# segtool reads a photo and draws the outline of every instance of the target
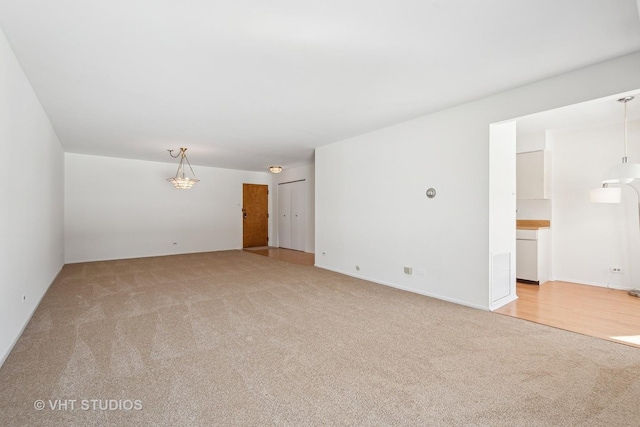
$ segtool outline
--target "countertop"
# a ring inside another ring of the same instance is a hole
[[[516,220],[516,229],[532,230],[536,230],[542,228],[550,228],[550,220]]]

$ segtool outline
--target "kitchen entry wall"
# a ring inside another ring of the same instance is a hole
[[[492,238],[489,229],[491,207],[489,175],[490,125],[534,113],[640,88],[640,52],[564,74],[480,100],[441,111],[379,130],[316,148],[316,266],[450,301],[484,309],[490,309],[490,250]],[[428,200],[424,192],[431,187],[437,189],[437,197]],[[405,273],[404,267],[412,267],[414,274]],[[503,226],[514,228],[513,222]],[[515,209],[512,204],[503,209]]]

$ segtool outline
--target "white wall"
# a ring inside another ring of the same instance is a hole
[[[192,166],[199,181],[191,190],[177,190],[165,179],[175,175],[177,160],[172,163],[163,163],[65,153],[65,250],[67,263],[164,255],[242,248],[242,183],[270,184],[271,178],[267,172],[253,172],[197,166]],[[197,160],[197,153],[192,153],[191,161]]]
[[[316,149],[316,266],[446,299],[479,307],[488,307],[489,299],[488,278],[488,139],[490,122],[471,121],[462,125],[461,119],[475,111],[471,106],[462,106],[347,140]],[[435,188],[438,194],[431,200],[424,193],[431,187]],[[413,275],[404,275],[403,266],[412,267]],[[477,135],[482,135],[487,141],[483,144]]]
[[[622,187],[622,204],[598,204],[589,202],[589,190],[598,187],[603,176],[610,167],[621,162],[623,154],[623,128],[621,124],[617,124],[576,131],[553,132],[554,165],[552,172],[553,203],[552,208],[552,278],[556,280],[621,288],[640,287],[640,232],[638,222],[638,198],[634,190],[627,186]],[[640,122],[630,122],[629,127],[629,162],[640,162]],[[622,267],[624,274],[612,274],[609,270],[610,266]]]
[[[64,160],[62,147],[46,115],[2,32],[0,30],[0,151],[3,157],[3,182],[0,186],[0,366],[5,359],[43,296],[63,265],[63,176]],[[23,294],[27,301],[21,302]]]
[[[489,128],[491,123],[640,88],[640,54],[636,53],[506,92],[481,100],[316,149],[316,265],[333,270],[471,306],[489,309],[490,305],[490,265]],[[436,188],[439,195],[434,199],[426,199],[425,192],[428,187]],[[413,266],[414,275],[403,274],[403,266]],[[493,212],[514,207],[497,205],[490,208]],[[417,274],[417,269],[424,269],[424,275]],[[502,226],[513,228],[510,222]]]
[[[306,221],[305,252],[314,253],[315,249],[315,168],[314,164],[310,164],[283,170],[280,174],[272,174],[272,203],[270,211],[274,213],[271,217],[273,223],[274,231],[270,236],[270,245],[274,246],[278,246],[278,184],[300,180],[305,180],[307,193],[306,202]]]
[[[489,219],[490,285],[490,308],[494,309],[517,299],[516,290],[516,270],[511,258],[515,256],[516,247],[516,232],[515,228],[516,216],[515,208],[516,204],[516,165],[514,161],[516,150],[516,121],[510,121],[505,123],[495,124],[490,125],[490,151],[489,186],[490,190]],[[504,224],[513,224],[513,227],[504,227]]]

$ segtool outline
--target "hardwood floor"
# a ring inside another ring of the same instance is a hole
[[[517,300],[494,311],[498,313],[531,321],[640,348],[640,298],[631,296],[625,291],[558,281],[553,281],[539,286],[517,283]]]
[[[625,291],[558,281],[544,283],[542,286],[517,283],[517,300],[494,311],[497,313],[604,339],[640,348],[640,298],[631,296]],[[315,254],[280,248],[264,247],[243,249],[248,252],[297,264],[314,266]]]
[[[260,248],[247,248],[243,251],[274,258],[279,259],[279,260],[296,264],[314,266],[315,258],[314,254],[294,250],[270,247],[262,247]]]

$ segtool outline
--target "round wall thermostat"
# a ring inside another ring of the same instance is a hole
[[[426,192],[426,196],[429,198],[434,198],[436,195],[436,190],[433,188],[429,188]]]

